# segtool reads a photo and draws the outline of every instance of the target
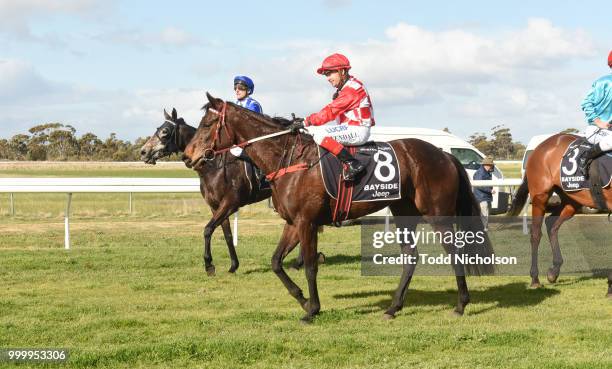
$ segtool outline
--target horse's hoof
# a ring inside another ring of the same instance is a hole
[[[451,316],[456,317],[462,317],[464,314],[465,313],[456,309],[455,309],[451,312]]]
[[[383,315],[383,320],[391,320],[395,319],[395,315],[390,313],[386,313],[384,314]]]
[[[554,272],[552,268],[548,270],[547,276],[547,280],[551,283],[556,283],[556,282],[558,278],[559,274]]]
[[[605,296],[609,299],[612,299],[612,292],[610,292]]]
[[[530,288],[533,289],[539,289],[543,287],[543,285],[539,282],[533,282],[535,283],[531,283]]]
[[[216,274],[215,266],[213,265],[212,265],[208,267],[205,267],[206,272],[208,276],[215,276]]]
[[[320,264],[324,264],[326,259],[325,255],[322,253],[318,253],[318,263]]]
[[[312,324],[313,320],[314,320],[314,316],[308,314],[306,315],[300,319],[300,322],[305,325],[309,325]]]
[[[230,273],[235,273],[238,268],[238,266],[231,266],[229,270],[227,271]]]

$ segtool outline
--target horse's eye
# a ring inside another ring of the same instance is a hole
[[[162,137],[164,137],[168,135],[169,134],[169,130],[167,128],[163,128],[165,129],[162,129],[161,134]]]

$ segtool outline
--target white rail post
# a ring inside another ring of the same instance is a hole
[[[530,201],[530,197],[528,194],[526,203],[524,207],[523,218],[523,234],[527,235],[528,234],[529,234],[527,218],[528,214],[528,208]]]
[[[65,249],[68,250],[70,249],[70,240],[69,221],[70,207],[71,205],[72,193],[68,193],[67,196],[67,201],[65,213]]]
[[[385,218],[385,227],[384,229],[385,233],[389,232],[390,224],[390,220],[391,212],[389,208],[387,206],[387,212]]]
[[[234,215],[234,227],[232,235],[233,235],[233,242],[234,246],[237,246],[238,244],[238,211],[236,211],[236,213]]]
[[[14,194],[12,193],[10,193],[10,215],[13,216],[15,215],[14,196]]]
[[[130,192],[129,195],[129,214],[131,215],[133,211],[132,196],[132,192]]]

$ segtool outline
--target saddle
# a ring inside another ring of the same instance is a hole
[[[606,153],[594,159],[588,167],[588,173],[583,172],[579,164],[580,160],[592,146],[583,136],[570,143],[561,160],[560,173],[562,189],[567,192],[583,190],[587,189],[591,191],[591,195],[595,203],[600,210],[607,210],[606,202],[603,196],[603,188],[610,186],[612,179],[612,153]]]
[[[343,178],[343,163],[324,148],[319,147],[320,168],[326,191],[330,197],[336,200],[336,207],[333,214],[333,223],[338,226],[342,221],[347,219],[352,202],[363,202],[396,200],[401,198],[401,180],[400,169],[396,154],[391,145],[385,142],[369,142],[360,146],[346,146],[348,151],[367,168],[362,173],[354,182],[345,182]]]

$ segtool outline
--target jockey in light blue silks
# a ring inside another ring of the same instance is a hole
[[[590,90],[580,106],[584,112],[588,125],[585,131],[585,135],[590,143],[595,145],[590,150],[586,152],[581,161],[581,167],[585,173],[590,162],[604,152],[612,150],[612,131],[610,130],[612,117],[612,74],[607,74],[594,82]],[[612,69],[612,50],[608,57],[608,66]]]

